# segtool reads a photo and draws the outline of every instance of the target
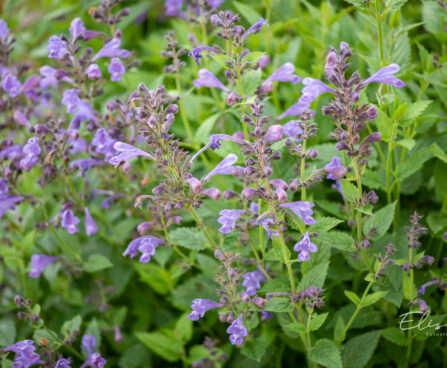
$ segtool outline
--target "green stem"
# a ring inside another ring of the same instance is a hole
[[[207,239],[211,246],[213,248],[217,249],[218,247],[217,243],[214,241],[213,237],[209,234],[208,229],[204,226],[203,222],[198,215],[194,208],[190,208],[189,211],[194,219],[197,225],[201,230]]]
[[[384,55],[383,40],[383,36],[381,20],[380,7],[380,0],[376,0],[375,5],[376,12],[376,16],[378,31],[379,48],[380,54],[381,65],[383,68],[384,64]]]
[[[41,326],[44,328],[46,332],[50,335],[58,342],[60,346],[64,346],[66,349],[66,350],[70,352],[70,354],[74,355],[81,360],[83,360],[85,359],[79,352],[75,350],[70,346],[64,343],[65,342],[56,335],[58,334],[56,334],[45,325]]]
[[[179,97],[179,103],[180,111],[183,123],[189,139],[194,145],[194,139],[184,107],[183,99],[182,96],[180,79],[177,71],[175,74],[175,81],[176,85],[177,93]]]
[[[412,342],[413,338],[412,334],[413,330],[412,328],[413,326],[413,320],[409,320],[408,335],[408,343],[406,355],[406,359],[405,366],[408,367],[410,363],[411,359]],[[409,296],[410,302],[412,302],[414,298],[414,272],[412,268],[410,268],[410,285]],[[409,249],[409,263],[410,267],[412,267],[413,261],[413,249],[411,246]]]

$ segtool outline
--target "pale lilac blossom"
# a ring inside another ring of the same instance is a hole
[[[246,287],[246,292],[249,296],[253,296],[257,294],[257,290],[261,288],[261,282],[266,282],[267,280],[262,271],[258,270],[256,271],[250,272],[243,275],[244,281],[242,282],[242,286]]]
[[[38,254],[35,254],[31,256],[31,264],[30,262],[31,271],[28,275],[29,277],[34,278],[39,278],[44,269],[48,267],[48,265],[57,260],[59,259],[56,257]]]
[[[122,79],[121,75],[125,73],[126,70],[124,66],[119,58],[115,57],[116,58],[112,58],[109,66],[108,71],[111,75],[111,81],[121,81]]]
[[[107,162],[115,166],[119,166],[123,162],[128,162],[130,159],[141,156],[147,157],[153,159],[152,155],[144,151],[129,144],[122,142],[116,142],[113,146],[114,149],[120,153],[116,156],[112,158]]]
[[[200,319],[198,318],[203,318],[206,312],[211,309],[216,308],[221,306],[221,304],[215,302],[207,299],[194,299],[191,306],[192,311],[188,316],[189,320],[196,321]]]
[[[89,236],[96,234],[98,232],[98,228],[87,207],[86,206],[84,210],[85,212],[85,231],[88,237]]]
[[[198,73],[199,79],[194,80],[194,84],[195,88],[199,89],[204,86],[204,87],[215,88],[219,88],[223,90],[228,92],[229,90],[226,86],[221,83],[214,75],[206,69],[200,69]]]
[[[244,339],[247,335],[247,330],[244,325],[243,322],[243,314],[242,314],[235,320],[234,320],[232,324],[228,327],[226,331],[230,336],[230,340],[231,344],[235,345],[239,345],[243,343]]]
[[[316,223],[316,222],[312,217],[313,212],[311,208],[315,206],[314,203],[306,201],[296,201],[298,202],[285,203],[280,205],[280,207],[286,208],[292,211],[292,212],[303,220],[304,224],[308,225],[312,225]]]
[[[220,232],[225,234],[229,234],[236,225],[236,222],[239,218],[241,216],[246,212],[245,210],[229,209],[225,209],[219,212],[220,216],[217,221],[222,225],[219,229]]]
[[[229,154],[226,158],[221,161],[209,174],[205,176],[204,180],[206,181],[210,179],[212,176],[217,175],[229,175],[233,173],[233,169],[234,169],[233,165],[238,159],[237,155],[233,154]]]
[[[193,57],[195,60],[198,66],[200,66],[200,59],[203,57],[199,54],[202,52],[206,50],[210,51],[215,49],[212,47],[204,46],[200,46],[193,49],[193,50],[189,52],[188,56]]]
[[[307,231],[299,242],[296,243],[294,247],[294,251],[298,252],[298,259],[302,262],[311,260],[310,259],[310,252],[315,253],[313,252],[317,252],[318,248],[315,244],[311,242],[309,232]]]
[[[154,255],[156,247],[164,242],[163,240],[149,235],[150,236],[145,236],[137,238],[130,242],[126,250],[124,251],[123,256],[131,255],[130,256],[131,259],[135,258],[138,254],[138,251],[142,253],[140,257],[139,261],[143,263],[148,263],[150,260],[152,255]]]
[[[367,84],[375,82],[394,86],[398,88],[403,88],[406,84],[393,75],[400,70],[399,65],[393,63],[381,69],[365,80],[362,84]]]

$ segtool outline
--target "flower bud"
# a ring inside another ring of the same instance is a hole
[[[244,303],[248,303],[250,300],[250,296],[245,292],[240,292],[239,295],[242,300]]]
[[[264,299],[260,297],[256,297],[251,301],[260,308],[264,308],[266,302],[265,299]]]
[[[246,187],[242,192],[242,195],[244,199],[248,201],[250,200],[256,195],[257,191],[256,189],[250,187]]]
[[[153,194],[157,195],[161,194],[164,190],[164,185],[162,184],[159,185],[153,188],[152,192]]]
[[[176,104],[173,104],[169,105],[166,109],[166,113],[171,114],[177,114],[178,110],[178,106]]]
[[[277,189],[275,193],[276,193],[278,200],[281,203],[285,203],[287,200],[287,193],[283,190],[279,188],[280,189]]]
[[[289,188],[292,192],[296,192],[298,188],[298,179],[294,179],[290,182],[289,187]]]
[[[372,143],[375,142],[379,142],[381,139],[381,134],[378,132],[374,132],[365,138],[364,142]]]
[[[20,295],[16,295],[14,298],[14,301],[17,306],[22,306],[22,305],[24,301],[24,300]]]
[[[220,195],[221,195],[220,191],[216,188],[212,187],[214,188],[210,188],[203,191],[203,195],[204,194],[208,196],[212,199],[217,201],[218,200],[220,199]]]
[[[349,147],[345,142],[339,141],[336,145],[337,150],[341,151],[344,150],[349,150]]]
[[[235,92],[233,90],[227,97],[227,104],[230,106],[232,106],[238,103],[242,100],[240,96]]]
[[[180,216],[173,216],[175,217],[171,217],[170,220],[173,224],[180,225],[182,222],[182,217]]]
[[[284,130],[283,126],[276,124],[271,126],[270,126],[267,132],[264,142],[265,144],[269,144],[275,141],[277,141],[283,138],[284,134]]]
[[[144,235],[153,225],[155,223],[151,222],[143,222],[138,225],[137,230],[140,235]]]
[[[272,168],[267,166],[264,170],[264,175],[267,177],[271,176],[273,171]]]
[[[263,55],[259,58],[258,63],[259,67],[262,69],[266,69],[270,63],[270,59],[268,55]]]
[[[200,193],[202,189],[202,185],[200,181],[196,178],[194,177],[192,177],[186,180],[186,181],[189,185],[192,192],[196,193]]]
[[[230,190],[226,190],[225,192],[224,190],[223,196],[225,200],[229,200],[235,197],[238,197],[238,193],[235,192]]]
[[[131,170],[131,166],[130,162],[126,161],[122,166],[122,170],[124,174],[128,175],[129,174]]]
[[[120,328],[117,325],[114,330],[115,331],[114,338],[115,342],[119,343],[122,342],[123,338],[123,336],[122,336]]]
[[[258,93],[261,94],[266,94],[270,93],[273,89],[273,83],[269,81],[265,82],[263,82],[258,89]]]
[[[217,248],[214,252],[214,257],[219,260],[222,261],[226,260],[225,259],[225,257],[222,251],[218,249]]]

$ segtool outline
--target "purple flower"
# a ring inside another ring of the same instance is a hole
[[[284,134],[284,130],[283,126],[276,124],[270,126],[266,134],[264,142],[265,144],[269,144],[275,141],[277,141],[283,138]]]
[[[426,291],[426,288],[433,285],[435,285],[440,282],[439,281],[438,279],[434,278],[433,280],[424,284],[419,288],[418,292],[418,296],[425,295]]]
[[[105,365],[107,361],[98,353],[93,353],[88,356],[88,358],[84,364],[82,364],[81,368],[91,367],[92,368],[103,368]]]
[[[213,187],[211,188],[205,189],[203,192],[204,195],[206,195],[212,199],[217,201],[218,199],[219,201],[221,193],[220,192],[217,188]]]
[[[21,94],[21,89],[22,85],[21,84],[16,76],[9,72],[7,72],[3,75],[2,86],[3,90],[8,93],[11,98],[14,98]]]
[[[192,177],[186,180],[186,181],[189,185],[192,192],[196,193],[200,193],[200,192],[202,189],[202,185],[200,181],[196,178],[194,177]]]
[[[79,36],[83,34],[83,33],[86,29],[84,26],[82,19],[78,18],[74,18],[76,19],[73,19],[69,28],[69,31],[73,39],[75,39]]]
[[[219,229],[220,232],[226,234],[230,233],[232,229],[234,229],[237,220],[238,220],[240,216],[246,212],[245,210],[229,209],[225,209],[219,212],[220,216],[217,221],[222,225]]]
[[[263,55],[259,58],[258,63],[259,67],[262,69],[266,69],[270,63],[270,59],[268,55]]]
[[[74,212],[70,209],[66,209],[62,211],[61,216],[62,217],[61,226],[64,228],[66,228],[68,233],[72,234],[80,231],[77,227],[80,221],[73,213]]]
[[[147,263],[151,260],[151,256],[155,254],[155,248],[160,244],[164,243],[164,241],[153,236],[144,236],[133,240],[129,244],[127,248],[123,254],[123,256],[129,255],[132,260],[138,253],[139,250],[142,254],[140,257],[139,261],[143,263]]]
[[[207,299],[194,299],[191,306],[192,311],[193,312],[188,315],[189,320],[196,321],[200,318],[204,317],[205,312],[206,312],[211,309],[222,306],[221,305],[221,304],[215,302]]]
[[[9,191],[6,179],[0,177],[0,199],[4,194],[5,196],[8,192]]]
[[[8,27],[6,22],[2,19],[0,19],[0,39],[2,40],[6,40],[10,32],[10,30]]]
[[[266,21],[262,18],[260,18],[257,22],[250,27],[249,28],[242,36],[241,38],[242,40],[246,38],[247,36],[251,34],[255,34],[259,33],[262,26],[266,25]]]
[[[273,237],[279,237],[279,234],[277,230],[276,230],[270,228],[274,225],[274,222],[272,218],[266,218],[262,220],[261,224],[263,228],[263,229],[267,231],[267,234],[272,241],[273,239]]]
[[[303,129],[300,127],[299,122],[298,120],[292,120],[284,124],[284,132],[287,136],[292,138],[296,138],[296,136],[303,133]],[[297,140],[300,141],[301,141],[301,139]]]
[[[66,106],[66,113],[71,113],[75,112],[78,105],[80,101],[79,96],[79,90],[75,89],[68,89],[63,93],[63,97],[61,103]]]
[[[208,50],[214,50],[214,48],[212,47],[204,46],[200,46],[195,48],[188,54],[188,56],[193,57],[196,61],[197,65],[200,66],[200,58],[203,57],[199,54],[203,51]]]
[[[243,314],[242,314],[235,320],[234,320],[232,324],[228,327],[226,331],[230,336],[230,340],[231,344],[235,345],[239,345],[243,343],[244,340],[243,337],[247,336],[247,330],[243,324]]]
[[[208,5],[213,9],[219,8],[221,6],[224,1],[225,0],[207,0]]]
[[[85,334],[84,336],[83,334],[81,345],[81,349],[86,352],[87,352],[88,355],[91,355],[96,345],[96,339],[94,335]]]
[[[154,159],[152,155],[140,149],[126,143],[120,142],[116,142],[113,146],[114,149],[120,153],[116,156],[112,158],[108,161],[111,165],[118,166],[123,162],[127,162],[134,157],[143,156],[147,157],[151,159]]]
[[[226,158],[221,161],[209,174],[205,176],[204,180],[206,181],[210,179],[212,176],[220,174],[221,175],[228,175],[232,174],[233,170],[233,166],[232,166],[236,161],[237,163],[238,157],[234,154],[229,154]]]
[[[62,59],[67,55],[69,54],[69,53],[66,47],[66,43],[56,36],[51,36],[48,42],[47,50],[49,53],[49,58]]]
[[[426,313],[428,309],[427,305],[425,301],[421,299],[419,299],[418,302],[419,307],[420,311],[421,314],[425,314]]]
[[[375,107],[373,106],[372,106],[368,109],[367,113],[368,117],[368,121],[375,119],[378,115],[378,113]]]
[[[390,85],[400,88],[404,87],[406,84],[402,81],[395,77],[394,74],[398,72],[400,68],[399,65],[393,63],[381,69],[374,74],[368,78],[362,83],[367,84],[374,82]]]
[[[303,83],[306,86],[302,90],[302,94],[298,101],[309,103],[309,105],[316,99],[321,95],[327,92],[334,92],[334,90],[319,80],[311,78],[304,78]]]
[[[0,195],[0,221],[3,216],[9,209],[14,208],[14,205],[18,202],[24,199],[24,197],[18,196],[17,196]]]
[[[325,164],[324,170],[329,173],[328,178],[330,179],[334,179],[334,180],[343,178],[345,175],[347,170],[346,169],[342,164],[340,159],[336,156],[334,156],[331,162],[326,165]]]
[[[104,128],[101,128],[96,131],[94,138],[92,140],[91,145],[95,148],[95,152],[106,155],[105,161],[107,161],[113,156],[117,154],[117,151],[113,147],[116,141],[116,140],[112,139],[109,134]]]
[[[60,358],[56,363],[55,368],[71,368],[70,363],[71,363],[70,360],[64,358]]]
[[[121,81],[121,75],[125,73],[126,70],[124,66],[119,58],[116,57],[111,60],[108,70],[108,71],[111,75],[111,81]]]
[[[75,115],[72,121],[70,122],[69,129],[74,129],[76,130],[80,128],[80,123],[85,120],[92,120],[93,122],[97,122],[97,121],[92,105],[88,102],[83,100],[79,100],[79,102],[75,110]]]
[[[77,160],[71,161],[70,165],[69,166],[70,170],[76,170],[81,169],[81,172],[77,175],[80,176],[85,176],[86,171],[90,169],[95,166],[100,166],[104,163],[100,161],[95,159],[79,159]]]
[[[298,257],[298,259],[302,262],[311,260],[310,259],[310,253],[308,252],[313,252],[311,253],[317,252],[318,249],[316,245],[310,241],[309,232],[306,232],[300,241],[296,243],[294,247],[294,251],[299,252]]]
[[[314,203],[305,201],[296,201],[298,202],[294,202],[282,204],[281,203],[280,207],[286,208],[292,211],[292,212],[303,220],[304,224],[308,225],[312,225],[316,223],[316,221],[311,217],[313,213],[312,209],[310,208],[315,206]]]
[[[71,82],[71,80],[64,71],[60,70],[57,70],[49,66],[44,66],[40,68],[40,73],[43,78],[40,79],[40,87],[41,89],[45,89],[49,87],[49,86],[53,86],[55,89],[57,86],[59,81],[62,81]]]
[[[89,236],[96,234],[98,232],[98,228],[89,211],[87,207],[85,207],[85,231],[88,237]]]
[[[15,110],[13,114],[13,118],[16,123],[23,126],[30,127],[32,127],[31,126],[28,120],[25,115],[21,112],[17,110]]]
[[[102,75],[98,65],[96,64],[90,64],[88,68],[87,67],[86,72],[88,79],[93,80],[101,78]],[[110,67],[109,68],[110,70]]]
[[[292,82],[293,84],[297,84],[301,81],[301,77],[298,76],[293,74],[295,72],[295,68],[293,64],[289,62],[288,62],[276,70],[271,76],[266,79],[264,83],[269,82],[277,81],[282,82]]]
[[[335,67],[338,62],[338,56],[335,50],[332,49],[328,54],[326,59],[325,70],[327,78],[328,79],[332,78],[335,74]]]
[[[30,268],[31,266],[31,271],[28,275],[29,277],[34,278],[39,278],[44,269],[50,264],[58,259],[59,258],[50,256],[35,254],[31,256],[31,261]]]
[[[39,354],[35,353],[34,341],[30,340],[23,340],[7,347],[2,350],[8,352],[13,352],[16,354],[14,362],[12,366],[15,368],[27,368],[32,366],[36,364],[40,364],[44,363],[40,358]]]
[[[246,288],[246,292],[249,296],[253,296],[256,295],[258,289],[262,288],[260,282],[266,282],[267,280],[262,271],[258,270],[256,271],[250,272],[244,275],[243,276],[244,280],[241,284]]]
[[[293,116],[299,116],[303,114],[303,112],[307,111],[309,107],[309,104],[305,102],[299,101],[298,102],[288,108],[285,112],[280,115],[277,119],[280,120],[286,117]]]
[[[267,311],[260,311],[261,315],[261,321],[265,322],[267,320],[273,318],[273,314]]]
[[[184,12],[181,11],[183,4],[185,0],[166,0],[165,3],[165,14],[170,17],[175,17],[179,16],[180,17],[184,17]]]
[[[198,73],[199,79],[194,80],[194,84],[195,88],[199,89],[203,86],[211,88],[219,88],[223,90],[228,92],[230,90],[225,86],[210,72],[206,69],[200,69]]]
[[[101,50],[92,58],[92,61],[96,61],[97,59],[105,57],[112,58],[116,57],[127,58],[130,54],[131,53],[127,50],[121,50],[120,47],[121,43],[121,39],[116,37],[114,37],[114,38],[105,44]]]
[[[38,160],[38,156],[40,155],[41,151],[39,144],[39,139],[35,137],[31,137],[27,142],[23,148],[23,153],[26,155],[19,161],[19,167],[23,170],[28,172],[31,168],[37,164]]]

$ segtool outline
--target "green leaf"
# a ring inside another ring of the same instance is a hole
[[[360,9],[366,9],[369,7],[365,4],[364,0],[344,0],[347,2],[354,5],[356,7]]]
[[[397,144],[410,150],[415,146],[416,142],[414,139],[404,139],[402,140],[396,141]]]
[[[275,312],[289,312],[293,311],[293,306],[289,298],[285,297],[275,297],[271,299],[265,304],[265,309],[266,311]]]
[[[406,158],[403,162],[398,165],[394,173],[397,181],[401,181],[405,179],[420,170],[425,162],[431,158],[430,148],[427,147],[423,149],[414,153],[410,156]]]
[[[390,327],[388,328],[387,328],[383,331],[382,336],[387,340],[397,345],[402,346],[406,346],[408,345],[408,341],[404,333],[400,328],[396,327]]]
[[[336,230],[333,230],[326,233],[320,233],[315,239],[315,243],[319,246],[330,247],[344,251],[353,251],[354,240],[350,235],[345,232],[340,231]]]
[[[407,126],[411,125],[414,121],[422,115],[422,114],[432,102],[431,100],[426,100],[422,101],[418,101],[409,105],[405,114],[399,122],[399,125],[403,126]]]
[[[209,139],[210,134],[213,129],[214,126],[220,115],[220,113],[216,113],[216,114],[209,116],[199,127],[196,132],[195,139],[196,142],[200,142],[204,144],[208,144],[210,137]]]
[[[65,336],[67,336],[74,332],[72,331],[80,330],[82,319],[80,315],[76,315],[76,316],[71,319],[72,320],[66,321],[64,322],[61,328],[61,333]]]
[[[367,364],[371,357],[377,345],[382,332],[381,330],[366,333],[355,337],[351,339],[346,343],[345,348],[343,354],[343,368],[363,368]]]
[[[329,313],[327,311],[326,313],[322,313],[317,315],[312,315],[309,328],[310,326],[310,331],[315,331],[319,329],[323,324],[327,318]]]
[[[173,286],[170,273],[162,267],[153,263],[144,264],[140,263],[135,263],[134,267],[139,275],[141,280],[149,285],[158,293],[164,295],[169,293]]]
[[[261,335],[249,340],[245,342],[241,349],[242,354],[243,354],[251,359],[256,361],[260,363],[267,349],[274,339],[276,335],[276,331],[269,329],[264,327]]]
[[[311,286],[315,286],[319,288],[323,287],[326,278],[329,262],[325,262],[316,265],[311,268],[304,276],[301,280],[298,287],[299,290],[304,290]]]
[[[84,270],[87,272],[92,273],[112,267],[113,267],[113,265],[109,260],[108,258],[103,255],[98,253],[93,253],[95,254],[90,255],[87,261],[84,266]]]
[[[341,355],[339,349],[336,344],[332,341],[327,339],[319,339],[315,344],[310,351],[308,356],[310,360],[318,364],[328,368],[342,368],[342,364]]]
[[[283,261],[284,261],[284,257],[282,247],[281,242],[279,238],[275,236],[272,241],[273,245],[274,252],[278,260]],[[290,251],[286,246],[286,255],[288,261],[290,258]]]
[[[375,303],[381,299],[386,295],[388,294],[388,291],[380,291],[367,295],[365,298],[362,305],[364,307],[366,307]]]
[[[179,341],[169,337],[164,334],[160,332],[156,332],[150,333],[143,332],[135,334],[138,339],[148,347],[151,351],[160,356],[169,362],[174,362],[180,359],[183,353],[183,346]]]
[[[391,12],[399,9],[409,0],[392,0],[390,7],[390,10]]]
[[[317,218],[317,223],[313,225],[311,225],[309,230],[312,232],[326,232],[337,226],[340,223],[344,221],[333,217],[323,217],[318,219]]]
[[[442,150],[437,143],[433,143],[430,147],[430,150],[432,154],[445,163],[447,163],[447,153]]]
[[[238,11],[250,24],[251,25],[257,22],[262,17],[253,7],[238,1],[233,1],[234,6],[235,6]]]
[[[363,231],[365,235],[369,233],[372,228],[376,228],[376,234],[371,238],[377,239],[384,235],[388,229],[392,222],[394,217],[396,202],[394,202],[384,207],[377,211],[369,218],[365,222],[363,226]]]
[[[191,227],[184,227],[180,228],[177,228],[169,232],[169,236],[173,243],[177,246],[181,246],[188,249],[202,250],[207,248],[207,240],[203,233],[198,229]]]
[[[9,319],[4,319],[0,320],[0,346],[7,346],[12,345],[15,341],[16,333],[16,329],[14,321]]]
[[[188,318],[188,314],[186,313],[181,316],[177,321],[175,326],[174,331],[175,336],[179,336],[184,343],[188,342],[192,338],[193,332],[193,322]]]
[[[394,123],[393,120],[388,117],[382,110],[377,107],[376,107],[378,114],[378,115],[375,120],[375,122],[377,126],[377,128],[381,134],[382,138],[383,141],[388,142],[389,142],[392,137],[392,132]]]
[[[341,189],[346,198],[349,202],[354,202],[358,197],[358,190],[356,186],[349,181],[342,179],[340,180],[341,188]]]
[[[339,315],[335,324],[334,332],[334,336],[333,340],[335,341],[339,341],[342,335],[345,328],[345,324],[343,319],[341,315]]]
[[[43,329],[38,329],[34,331],[33,336],[33,340],[37,342],[41,339],[46,339],[48,342],[49,346],[53,349],[57,346],[59,342],[53,337],[58,335],[53,331],[53,334],[50,334],[47,330]]]
[[[259,85],[261,80],[261,69],[256,69],[258,70],[250,70],[242,75],[241,80],[242,85],[242,89],[243,97],[252,95],[255,92]]]
[[[356,305],[358,305],[360,303],[360,299],[354,292],[347,290],[344,291],[344,292],[347,297]]]

